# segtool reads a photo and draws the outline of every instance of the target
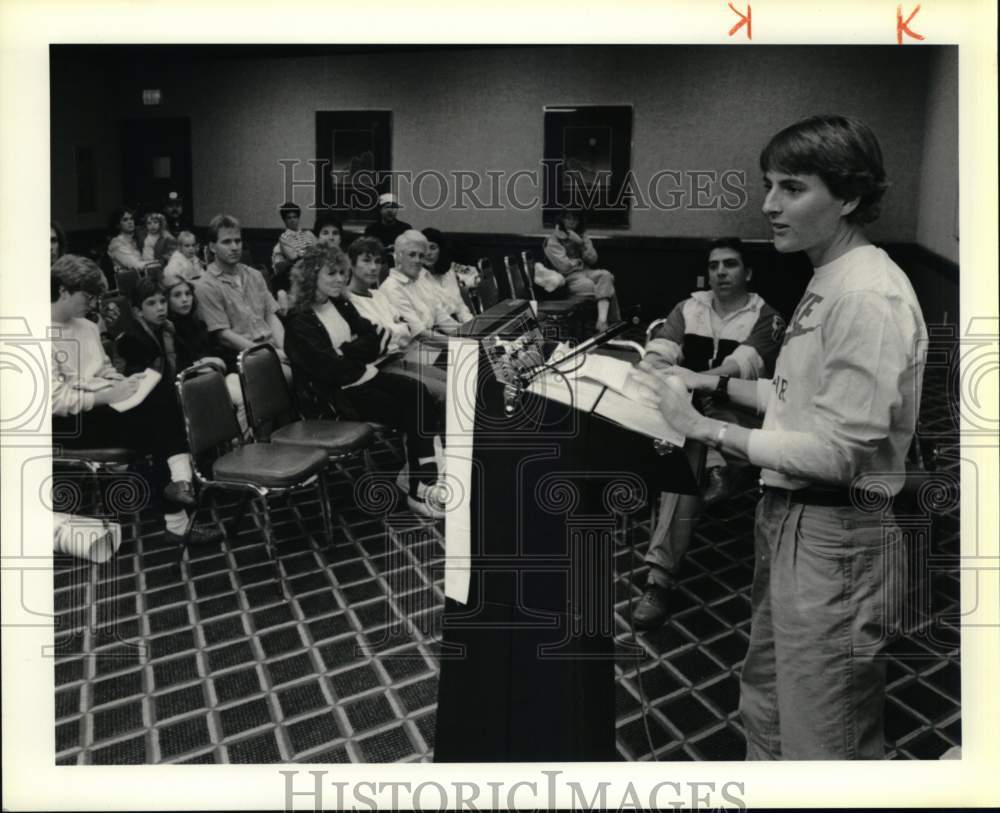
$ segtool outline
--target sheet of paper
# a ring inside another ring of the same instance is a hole
[[[591,412],[605,388],[602,384],[571,374],[562,376],[551,372],[536,379],[528,386],[528,390],[533,393],[557,402],[569,405],[586,412]]]
[[[597,404],[594,413],[610,419],[624,427],[652,438],[661,440],[677,446],[682,446],[685,440],[684,436],[667,422],[660,411],[627,398],[611,389],[607,390]]]
[[[122,401],[110,404],[111,408],[119,412],[124,412],[133,408],[141,404],[146,397],[158,383],[161,378],[161,373],[147,367],[137,389],[132,396]]]

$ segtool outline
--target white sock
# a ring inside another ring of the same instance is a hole
[[[164,522],[167,530],[178,535],[182,535],[186,530],[188,522],[188,517],[187,513],[182,511],[164,514]]]
[[[177,482],[191,482],[193,478],[193,474],[190,456],[188,453],[180,453],[167,458],[167,463],[170,472],[171,480]]]

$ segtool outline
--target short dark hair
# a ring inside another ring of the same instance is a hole
[[[584,213],[581,209],[570,207],[565,207],[558,212],[556,218],[556,225],[561,229],[565,229],[565,219],[570,216],[575,217],[577,221],[577,227],[575,231],[579,234],[584,233],[586,226]]]
[[[167,291],[158,279],[150,276],[139,280],[133,289],[130,297],[131,303],[136,308],[141,307],[142,303],[148,298],[157,294],[162,294],[166,299]]]
[[[293,201],[287,201],[279,207],[279,213],[283,220],[288,214],[294,214],[301,217],[301,207]]]
[[[721,237],[710,241],[708,247],[708,254],[717,249],[729,249],[737,252],[740,256],[742,262],[746,267],[746,252],[745,245],[739,237]]]
[[[120,230],[120,222],[126,213],[132,215],[134,220],[136,217],[136,210],[128,206],[121,206],[115,208],[110,214],[108,223],[109,231],[116,235]]]
[[[357,259],[363,255],[368,254],[381,258],[384,254],[384,250],[382,244],[377,238],[371,237],[362,237],[353,241],[347,249],[347,253],[352,266],[356,263]]]
[[[342,223],[335,213],[330,211],[321,211],[316,214],[314,228],[314,232],[317,236],[322,228],[326,226],[334,226],[339,233],[343,234],[343,228]]]
[[[71,294],[81,290],[87,293],[98,297],[105,291],[103,273],[94,261],[88,258],[66,253],[52,264],[50,273],[51,295],[50,302],[56,302],[59,298],[61,287]]]
[[[219,231],[224,228],[232,228],[241,229],[241,225],[239,220],[233,216],[228,214],[217,214],[210,222],[208,228],[210,242],[214,243],[218,241]]]
[[[880,202],[889,185],[885,174],[882,151],[875,135],[868,125],[858,119],[837,115],[820,115],[807,118],[793,124],[773,136],[760,154],[760,167],[763,172],[777,171],[789,174],[814,174],[819,176],[837,199],[848,201],[859,198],[859,205],[845,218],[850,222],[861,224],[873,222],[880,216]]]

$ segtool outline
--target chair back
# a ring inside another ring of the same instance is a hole
[[[534,259],[529,251],[522,251],[520,254],[520,261],[519,265],[527,294],[527,298],[531,300],[537,300],[538,296],[533,282],[534,276]]]
[[[492,260],[486,256],[477,260],[477,267],[480,273],[480,282],[475,291],[475,303],[477,307],[476,313],[481,313],[493,306],[500,300],[496,278],[494,273]]]
[[[229,450],[236,444],[241,433],[234,406],[230,397],[223,374],[215,367],[210,365],[192,365],[177,376],[177,391],[189,445],[197,474],[201,475],[199,469],[203,467],[209,468],[215,457]]]
[[[116,289],[125,297],[127,301],[131,301],[132,295],[140,280],[146,278],[146,273],[144,269],[134,269],[122,267],[116,267],[115,271]]]
[[[504,255],[504,263],[510,299],[523,299],[527,300],[533,298],[531,290],[525,284],[524,277],[517,257],[509,255]]]
[[[269,344],[259,344],[240,352],[237,362],[237,366],[246,409],[247,421],[257,441],[268,439],[272,431],[279,426],[295,418],[295,405],[286,381],[280,360],[275,349]]]

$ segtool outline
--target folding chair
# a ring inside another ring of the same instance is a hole
[[[113,470],[139,461],[142,456],[133,450],[125,447],[77,448],[53,447],[53,471],[58,467],[78,470],[82,470],[91,482],[95,491],[95,495],[97,512],[102,518],[108,514],[108,509],[116,507],[106,505],[102,480],[105,475],[113,474]],[[141,526],[137,505],[131,513],[134,537],[138,539]],[[125,493],[132,494],[131,489],[127,489]]]
[[[320,449],[273,443],[240,443],[241,432],[223,374],[212,365],[193,365],[177,376],[177,390],[192,458],[194,479],[199,486],[198,501],[185,534],[186,540],[205,495],[214,491],[239,492],[243,497],[237,509],[234,525],[228,532],[233,533],[249,500],[259,500],[263,510],[265,546],[275,566],[279,581],[284,582],[272,550],[273,536],[269,496],[284,495],[311,486],[317,490],[326,539],[331,539],[332,527],[324,472],[328,462],[327,454]]]
[[[476,266],[480,275],[480,282],[475,288],[468,291],[471,307],[474,313],[480,314],[494,305],[499,301],[499,293],[491,259],[484,256],[477,261]]]
[[[374,432],[368,423],[357,421],[303,419],[285,378],[277,351],[269,344],[258,344],[241,352],[236,362],[245,404],[248,424],[255,440],[303,448],[321,449],[332,462],[366,451],[374,439]]]

